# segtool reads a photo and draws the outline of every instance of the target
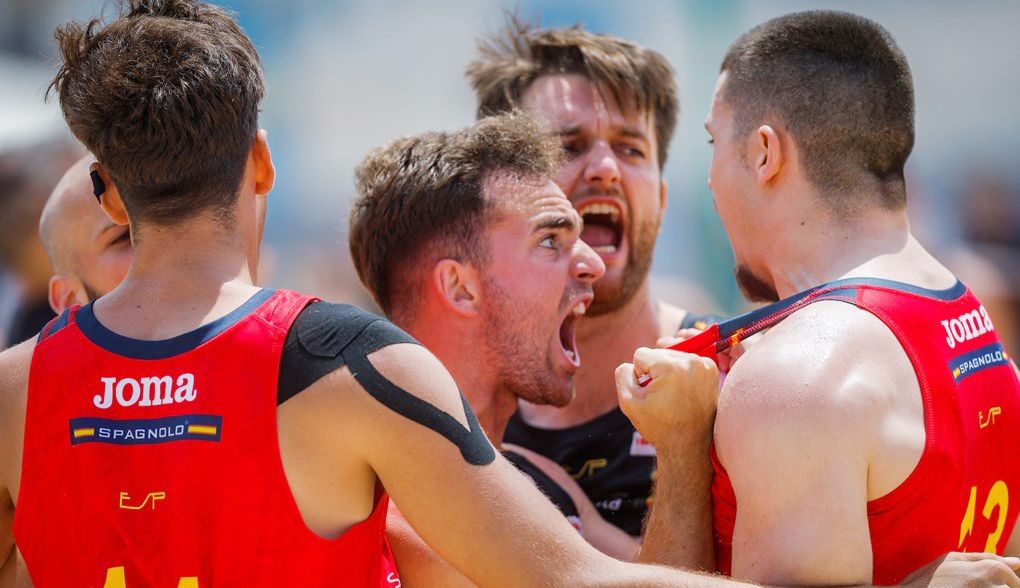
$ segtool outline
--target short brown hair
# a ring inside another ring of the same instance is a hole
[[[472,127],[453,133],[438,132],[397,139],[386,146],[371,152],[356,170],[357,198],[353,205],[349,222],[349,244],[355,267],[361,280],[385,313],[398,323],[408,319],[416,307],[407,303],[418,298],[421,290],[419,271],[430,271],[438,260],[448,258],[484,266],[488,258],[488,248],[480,237],[494,217],[495,205],[485,195],[485,183],[498,173],[525,179],[548,179],[559,164],[560,143],[545,131],[528,115],[517,112],[481,119]]]
[[[904,166],[914,144],[914,107],[912,78],[906,58],[887,31],[873,21],[854,14],[832,11],[809,11],[780,16],[746,32],[730,48],[720,68],[727,76],[722,98],[734,111],[738,136],[744,137],[771,115],[788,128],[803,157],[808,179],[818,187],[838,214],[852,213],[860,203],[855,197],[863,178],[874,178],[879,185],[880,205],[895,210],[905,206]]]
[[[57,29],[56,36],[63,62],[51,87],[57,91],[64,116],[73,134],[95,155],[117,185],[131,218],[161,224],[172,224],[209,209],[225,214],[234,203],[256,132],[259,106],[265,91],[259,56],[250,40],[231,15],[221,8],[193,0],[122,0],[119,18],[105,25],[95,18],[86,24],[73,22]]]
[[[660,169],[665,164],[669,144],[676,126],[679,108],[674,72],[664,57],[657,52],[620,38],[585,31],[579,26],[557,29],[538,29],[512,16],[502,34],[479,41],[480,57],[467,66],[465,74],[476,93],[478,102],[477,116],[481,117],[520,107],[522,97],[537,78],[549,74],[581,74],[609,93],[620,106],[632,105],[640,112],[648,111],[653,115]]]

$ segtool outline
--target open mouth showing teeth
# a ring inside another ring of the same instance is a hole
[[[586,306],[585,302],[578,302],[571,310],[571,311],[563,321],[561,325],[559,333],[560,343],[564,353],[568,360],[576,367],[580,365],[580,359],[576,344],[576,326],[578,319],[586,312]]]
[[[622,239],[624,230],[622,213],[620,208],[613,204],[602,202],[594,202],[583,206],[577,211],[583,219],[583,230],[580,238],[599,254],[613,254],[619,249]]]

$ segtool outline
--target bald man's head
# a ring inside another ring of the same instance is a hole
[[[105,215],[94,197],[88,168],[95,159],[91,156],[86,156],[74,163],[64,175],[52,193],[44,208],[40,223],[40,237],[56,273],[50,282],[50,304],[57,313],[74,303],[83,304],[108,293],[124,279],[131,262],[131,246],[127,227],[116,225]]]

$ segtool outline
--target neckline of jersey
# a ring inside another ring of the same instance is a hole
[[[850,277],[830,282],[809,290],[807,292],[823,289],[827,289],[844,285],[853,286],[871,286],[892,289],[914,294],[943,301],[954,301],[966,292],[966,286],[958,279],[951,287],[944,289],[931,289],[899,281],[881,278],[865,277],[858,278]]]
[[[234,310],[219,318],[183,334],[165,340],[141,340],[118,334],[101,324],[95,316],[92,303],[80,308],[75,314],[75,323],[86,338],[96,345],[112,353],[133,359],[152,360],[167,359],[187,352],[207,342],[245,318],[273,296],[276,290],[263,288]]]

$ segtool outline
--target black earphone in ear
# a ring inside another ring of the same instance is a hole
[[[97,201],[101,202],[101,196],[106,190],[105,183],[97,170],[93,170],[89,173],[93,186],[93,193],[97,200]]]

